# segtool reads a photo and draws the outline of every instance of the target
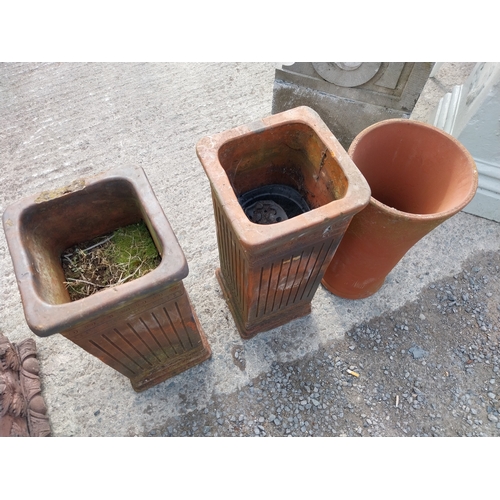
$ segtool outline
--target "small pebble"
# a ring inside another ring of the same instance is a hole
[[[410,348],[408,352],[413,355],[413,358],[416,359],[421,359],[428,353],[425,351],[421,348],[417,346],[413,346],[415,347]]]

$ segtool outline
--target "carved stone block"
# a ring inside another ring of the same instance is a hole
[[[273,95],[272,114],[303,105],[313,108],[322,118],[346,150],[356,135],[367,127],[379,121],[392,118],[409,118],[412,111],[429,76],[433,63],[389,62],[365,62],[329,63],[296,62],[290,65],[281,65],[276,69]]]

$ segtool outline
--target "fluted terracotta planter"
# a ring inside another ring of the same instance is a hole
[[[315,112],[308,107],[299,107],[201,140],[197,146],[197,153],[211,184],[220,259],[220,267],[216,274],[241,336],[247,339],[260,332],[276,327],[309,313],[312,299],[327,267],[352,217],[368,203],[370,192],[365,180],[340,144]]]
[[[58,332],[130,379],[134,390],[142,391],[209,358],[211,352],[181,280],[189,274],[185,257],[142,169],[131,167],[111,171],[91,179],[81,179],[66,187],[26,198],[9,206],[3,216],[3,225],[12,259],[28,326],[36,335],[44,337]],[[141,220],[145,222],[161,257],[160,265],[144,276],[72,302],[64,284],[65,278],[60,256],[65,249]]]
[[[410,120],[396,119],[383,121],[368,127],[357,136],[349,148],[349,154],[370,185],[372,193],[369,205],[354,217],[341,243],[324,276],[322,283],[331,293],[344,298],[357,299],[370,296],[381,288],[388,274],[414,244],[440,224],[466,206],[472,199],[476,191],[478,179],[475,162],[464,146],[453,137],[430,125]]]

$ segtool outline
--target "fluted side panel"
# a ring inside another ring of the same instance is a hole
[[[168,294],[160,293],[105,317],[97,325],[95,322],[62,334],[118,371],[130,378],[136,377],[142,373],[154,370],[158,367],[167,364],[200,345],[202,341],[194,320],[189,302],[182,286],[177,285]]]
[[[217,229],[217,235],[220,261],[222,274],[223,274],[227,284],[234,295],[233,300],[241,310],[245,310],[246,301],[245,284],[247,280],[247,265],[242,256],[241,248],[236,243],[236,239],[214,196],[213,198],[214,211]]]
[[[255,306],[250,310],[251,317],[256,319],[272,314],[281,309],[295,306],[299,303],[311,300],[320,282],[325,269],[331,258],[334,251],[335,240],[329,240],[306,248],[297,255],[288,256],[265,265],[258,270],[259,279],[255,294]]]
[[[283,239],[281,246],[270,238],[267,251],[261,245],[256,254],[250,242],[245,249],[237,238],[232,223],[216,195],[212,193],[219,251],[220,269],[216,271],[217,278],[240,333],[243,338],[250,338],[257,333],[280,325],[309,313],[311,301],[315,293],[351,219],[350,215],[341,215],[334,219],[324,221],[316,227],[301,235],[292,234],[289,241]]]

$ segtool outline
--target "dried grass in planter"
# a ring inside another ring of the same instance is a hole
[[[105,289],[139,278],[157,267],[161,259],[145,223],[141,221],[140,223],[129,225],[118,229],[111,233],[74,246],[64,251],[62,257],[62,264],[65,275],[65,284],[72,301],[86,297]]]

